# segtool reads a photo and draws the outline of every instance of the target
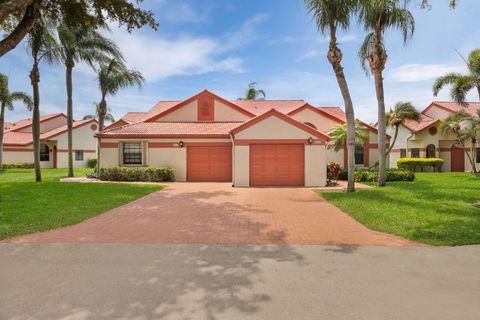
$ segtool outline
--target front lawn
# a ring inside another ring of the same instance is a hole
[[[418,173],[415,182],[389,182],[385,188],[362,189],[354,193],[319,191],[319,194],[370,229],[389,233],[404,237],[415,241],[435,245],[459,245],[480,244],[480,209],[476,205],[480,206],[480,176],[467,173]]]
[[[8,169],[0,173],[0,239],[51,229],[74,224],[132,201],[162,188],[160,185],[130,184],[61,183],[58,179],[67,175],[67,169],[46,169],[42,170],[43,183],[34,183],[34,174],[32,169]],[[81,176],[92,171],[92,169],[75,169],[75,176]]]

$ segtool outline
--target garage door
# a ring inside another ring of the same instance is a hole
[[[208,181],[217,182],[227,182],[232,181],[232,150],[231,146],[187,146],[187,181],[208,182]]]
[[[254,144],[250,146],[250,186],[304,186],[304,144]]]

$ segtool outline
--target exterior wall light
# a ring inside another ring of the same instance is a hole
[[[311,137],[309,137],[307,141],[309,142],[307,143],[311,145],[313,142],[313,138]]]
[[[180,148],[183,148],[184,146],[184,142],[183,141],[179,141],[178,145],[179,145]]]

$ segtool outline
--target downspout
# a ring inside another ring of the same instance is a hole
[[[230,137],[232,144],[232,187],[235,187],[235,182],[234,184],[235,178],[235,148],[234,139],[234,135],[231,131],[230,133]]]

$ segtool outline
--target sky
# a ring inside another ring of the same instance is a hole
[[[316,106],[343,106],[343,101],[332,69],[326,58],[328,46],[327,38],[319,33],[313,20],[305,9],[303,0],[146,0],[142,7],[153,11],[159,24],[157,32],[147,27],[129,33],[123,28],[113,24],[107,36],[116,41],[125,56],[128,67],[141,71],[147,80],[142,88],[127,88],[107,100],[116,119],[130,111],[146,111],[159,100],[184,100],[201,91],[207,89],[227,99],[236,99],[244,95],[249,82],[258,82],[258,88],[265,90],[268,99],[302,99]],[[449,9],[448,0],[432,0],[433,7],[429,10],[421,9],[413,3],[410,7],[416,22],[415,34],[405,47],[398,31],[392,30],[386,33],[386,45],[389,58],[384,72],[386,108],[398,101],[411,101],[420,111],[432,101],[449,101],[448,88],[434,98],[431,88],[435,78],[448,72],[466,72],[466,67],[456,50],[466,57],[472,49],[480,47],[480,28],[478,24],[479,0],[460,0],[456,10]],[[354,22],[350,29],[340,33],[339,44],[344,54],[344,67],[354,104],[356,117],[368,122],[376,122],[377,115],[375,90],[372,77],[365,74],[356,54],[366,32]],[[66,111],[65,69],[62,65],[52,66],[44,64],[41,68],[41,115]],[[80,63],[74,70],[74,118],[79,119],[94,112],[94,104],[100,97],[95,71]],[[32,61],[23,44],[21,44],[0,59],[0,72],[9,75],[11,91],[32,91],[28,76]],[[14,121],[32,116],[23,106],[17,105],[15,111],[6,111],[6,121]],[[473,93],[468,98],[475,102],[478,98]]]

